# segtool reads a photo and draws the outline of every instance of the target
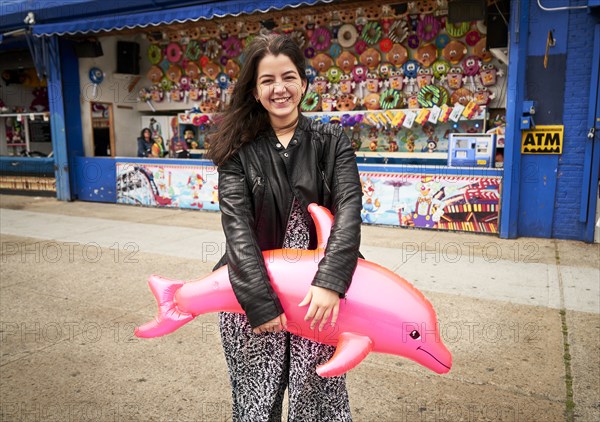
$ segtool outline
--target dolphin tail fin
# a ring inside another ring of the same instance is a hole
[[[317,249],[325,249],[329,238],[333,222],[333,217],[331,213],[327,208],[320,206],[315,203],[312,203],[308,206],[308,210],[312,217],[315,224],[317,235],[318,242]]]
[[[182,312],[178,310],[175,302],[175,294],[185,283],[168,279],[155,275],[150,275],[148,283],[158,303],[158,314],[153,320],[139,327],[135,327],[135,336],[142,338],[147,338],[158,337],[173,332],[196,317],[191,314]]]
[[[358,365],[370,352],[373,347],[373,343],[369,337],[347,332],[344,332],[340,334],[336,351],[330,360],[324,364],[317,367],[316,370],[317,374],[323,377],[332,377],[341,375]]]

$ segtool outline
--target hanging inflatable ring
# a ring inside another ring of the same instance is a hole
[[[320,100],[319,95],[315,92],[308,92],[303,100],[301,104],[301,110],[305,112],[309,112],[316,111],[318,107]]]
[[[419,22],[417,26],[417,33],[420,39],[424,41],[429,41],[435,38],[440,28],[440,22],[432,15],[425,15]]]
[[[419,92],[417,96],[417,100],[420,106],[424,108],[430,108],[434,106],[439,106],[446,103],[448,99],[448,94],[446,90],[435,85],[425,85]]]
[[[480,39],[480,35],[478,31],[474,30],[467,32],[465,39],[466,44],[471,47],[475,46]]]
[[[189,44],[188,44],[186,48],[185,57],[192,61],[193,61],[197,60],[201,53],[200,45],[194,40],[191,40]]]
[[[324,27],[318,27],[313,33],[311,38],[311,42],[314,48],[319,51],[324,51],[328,49],[331,43],[331,35],[328,29]]]
[[[441,34],[437,36],[435,43],[437,48],[441,50],[442,49],[450,42],[450,37],[446,34]]]
[[[329,55],[333,58],[335,59],[336,58],[342,53],[342,49],[340,45],[337,43],[332,43],[329,50]]]
[[[234,58],[240,55],[242,51],[242,46],[241,42],[238,37],[234,36],[230,36],[223,42],[222,46],[225,53],[226,58]]]
[[[395,43],[401,44],[407,37],[408,35],[407,23],[405,20],[396,20],[390,27],[388,33],[388,37]]]
[[[149,62],[153,65],[155,65],[161,62],[163,58],[162,52],[161,48],[157,45],[156,44],[152,44],[148,49],[147,54]]]
[[[457,24],[450,23],[447,19],[446,24],[446,31],[451,37],[455,38],[459,38],[465,35],[469,29],[470,27],[470,23],[468,22],[456,23]]]
[[[381,52],[386,53],[390,51],[393,47],[393,43],[389,38],[385,38],[380,41],[379,45]]]
[[[344,24],[339,28],[338,33],[338,44],[344,48],[349,48],[353,46],[358,38],[358,33],[356,29],[353,25],[349,24]]]
[[[166,57],[168,61],[172,63],[176,63],[180,61],[182,57],[182,50],[179,44],[175,43],[171,43],[167,46],[166,51]]]
[[[369,21],[363,28],[361,33],[361,37],[367,44],[372,45],[376,44],[380,40],[382,36],[382,29],[380,25],[377,21]]]
[[[401,100],[401,96],[399,92],[393,89],[389,88],[383,91],[380,96],[380,101],[379,101],[381,108],[386,110],[390,109],[394,109],[398,108]]]

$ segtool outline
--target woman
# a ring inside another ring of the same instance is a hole
[[[151,132],[149,128],[143,128],[140,134],[140,137],[137,138],[137,157],[147,157],[151,156],[152,152],[152,147],[153,143],[152,136]]]
[[[322,378],[315,373],[316,366],[325,362],[333,355],[334,348],[285,332],[286,318],[281,304],[270,283],[261,251],[282,248],[315,249],[317,241],[315,226],[306,210],[310,202],[330,208],[335,218],[326,250],[310,288],[300,306],[307,307],[306,320],[320,329],[326,324],[335,324],[340,300],[348,288],[359,257],[361,190],[355,156],[349,141],[340,127],[314,122],[299,113],[299,105],[308,85],[303,54],[296,44],[285,35],[257,35],[246,49],[245,60],[228,109],[222,116],[215,133],[210,136],[209,156],[219,167],[219,201],[227,244],[226,253],[215,268],[227,264],[232,287],[246,314],[220,313],[220,324],[222,339],[232,387],[234,421],[280,421],[285,388],[289,387],[289,421],[350,421],[351,417],[344,377]]]

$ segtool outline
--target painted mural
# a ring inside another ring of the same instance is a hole
[[[363,223],[423,228],[492,233],[498,233],[499,200],[501,178],[471,177],[444,175],[422,175],[395,173],[360,173],[363,195],[363,205],[361,213]]]
[[[199,166],[169,165],[134,163],[117,163],[116,171],[117,189],[117,203],[151,206],[198,209],[218,211],[218,174],[215,166]]]
[[[475,177],[444,175],[417,175],[413,174],[360,172],[363,197],[361,215],[363,223],[371,224],[490,233],[498,233],[499,205],[501,177]],[[117,202],[136,205],[198,209],[218,211],[218,174],[215,166],[195,166],[134,163],[117,163]]]

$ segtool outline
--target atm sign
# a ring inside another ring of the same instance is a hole
[[[562,150],[564,135],[564,125],[553,125],[549,126],[535,126],[535,128],[531,130],[522,131],[522,141],[521,154],[562,154]]]

